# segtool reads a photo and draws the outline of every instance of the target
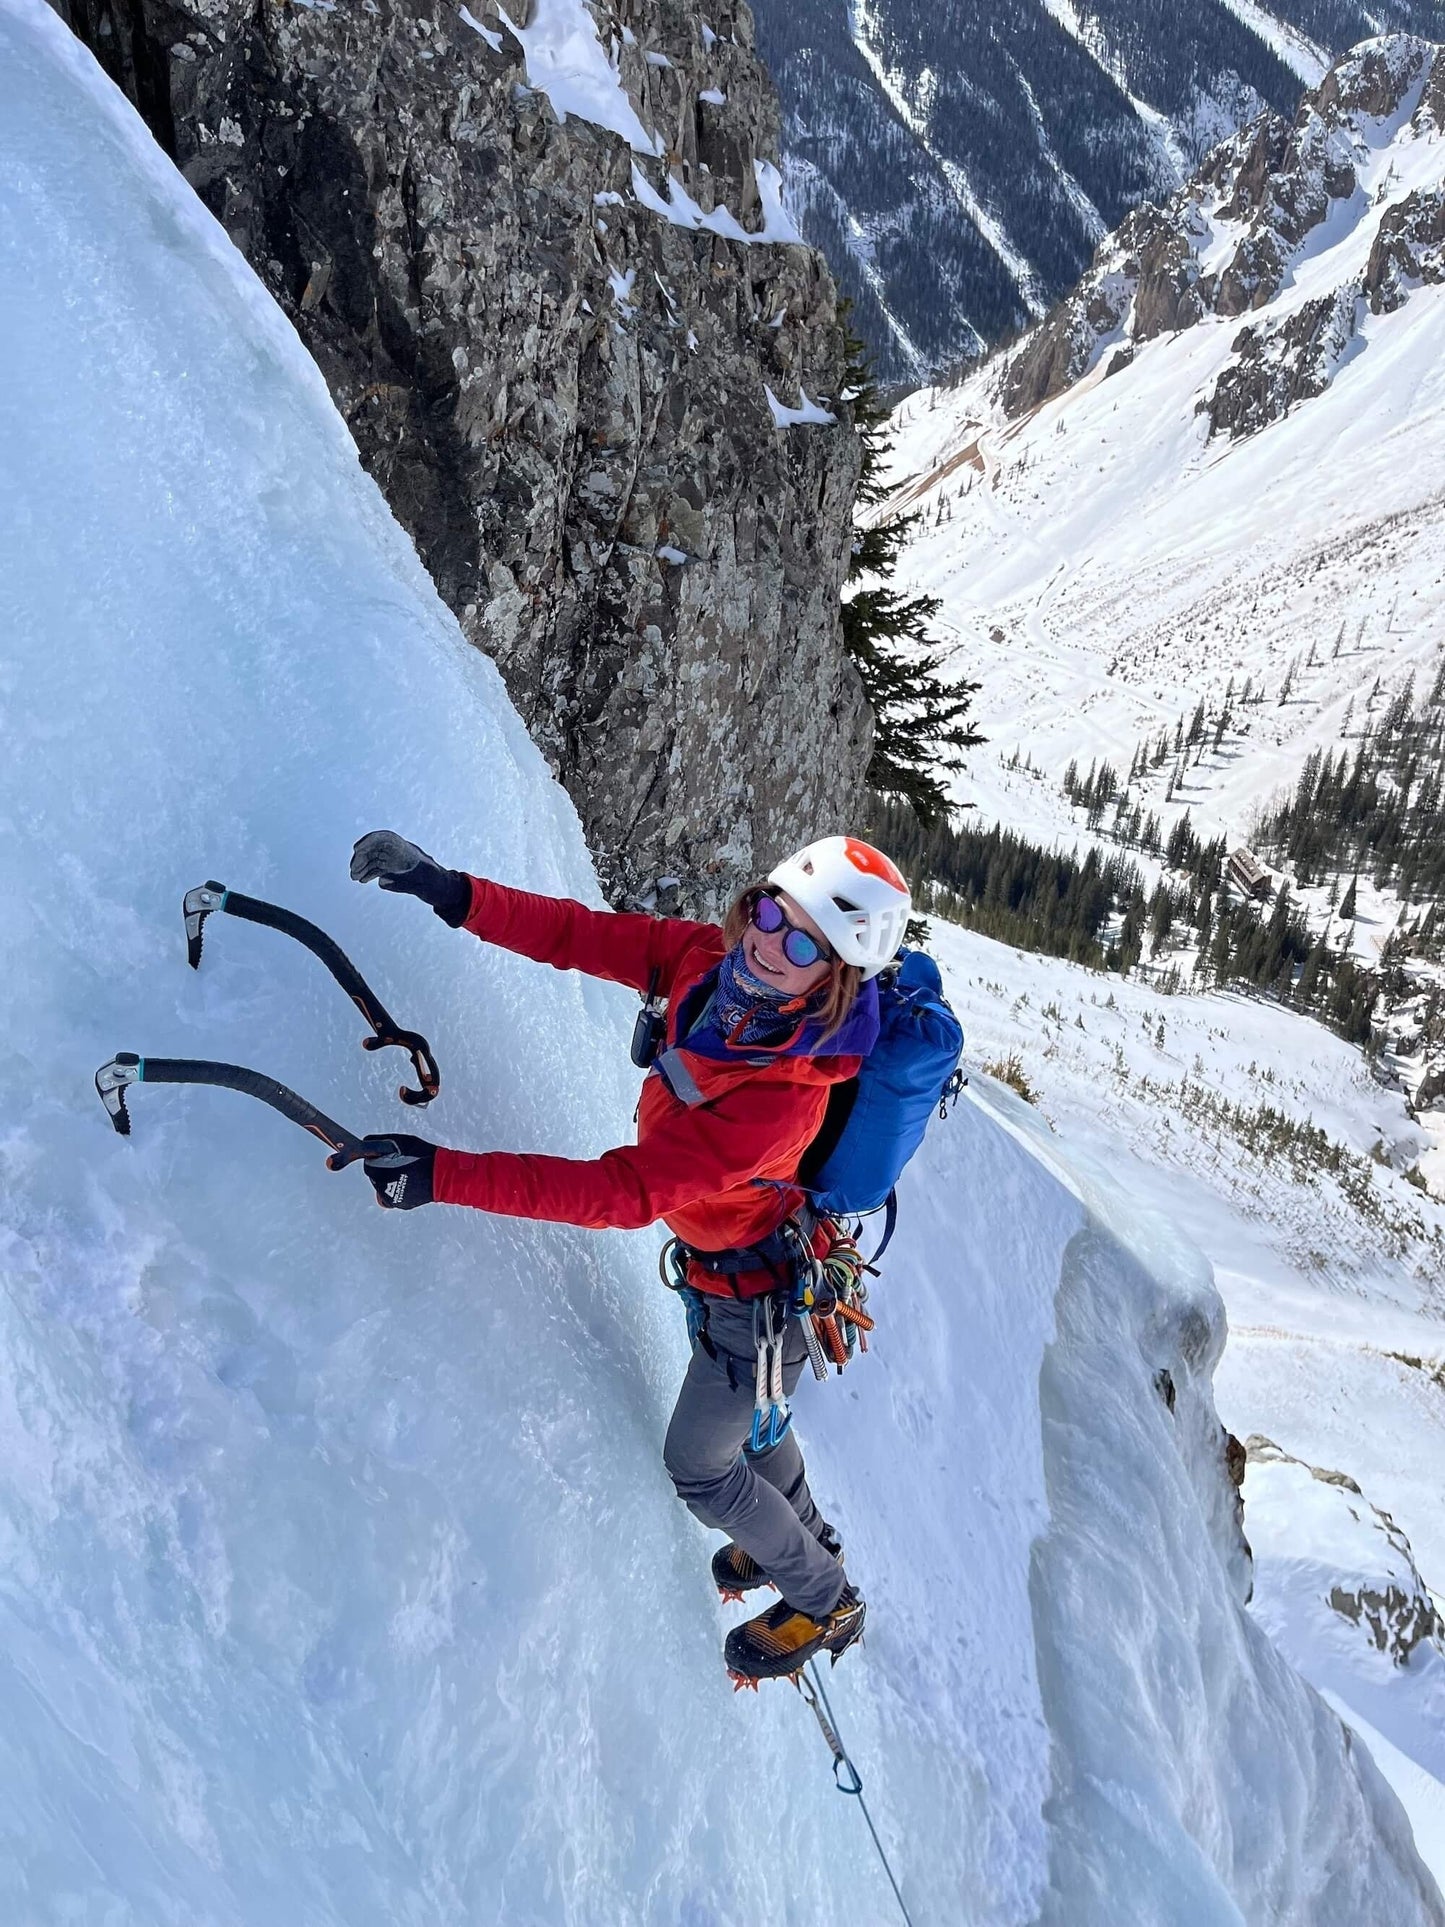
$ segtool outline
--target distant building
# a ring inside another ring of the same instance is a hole
[[[1247,898],[1266,900],[1271,896],[1273,887],[1267,870],[1254,853],[1241,846],[1229,856],[1226,868],[1226,879]]]

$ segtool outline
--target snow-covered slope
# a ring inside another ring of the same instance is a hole
[[[1337,742],[1350,705],[1362,717],[1378,677],[1383,701],[1412,673],[1432,672],[1441,655],[1440,601],[1445,575],[1445,292],[1429,262],[1401,277],[1398,303],[1373,308],[1360,283],[1406,206],[1445,207],[1445,56],[1421,42],[1395,41],[1360,50],[1336,86],[1399,59],[1408,65],[1390,112],[1359,105],[1297,122],[1289,172],[1270,174],[1265,134],[1217,157],[1218,185],[1202,177],[1140,233],[1127,228],[1048,327],[955,391],[930,391],[903,404],[894,462],[901,502],[923,510],[924,525],[906,560],[909,578],[943,598],[942,619],[970,673],[983,681],[977,716],[991,744],[969,767],[967,799],[1037,836],[1073,835],[1073,815],[1057,784],[1069,759],[1108,758],[1125,771],[1137,746],[1188,719],[1201,698],[1215,714],[1232,684],[1234,727],[1188,771],[1171,813],[1163,796],[1173,765],[1148,773],[1138,793],[1166,822],[1188,806],[1201,830],[1244,836],[1256,805],[1294,777],[1311,747]],[[1211,433],[1210,400],[1241,360],[1243,337],[1278,342],[1295,316],[1340,298],[1349,323],[1320,391],[1291,400],[1249,434]],[[1247,254],[1261,279],[1233,306],[1221,283]],[[1259,200],[1229,200],[1248,164],[1267,170]],[[1048,380],[1039,345],[1050,330],[1062,373]],[[1304,232],[1280,238],[1279,196]],[[1020,368],[1049,398],[1023,406]],[[1003,768],[1017,749],[1047,780]],[[1327,192],[1311,142],[1337,171]],[[1238,703],[1247,677],[1264,702]],[[1167,300],[1191,304],[1170,318]]]
[[[1177,996],[934,924],[934,944],[977,1063],[1014,1061],[1076,1165],[1083,1154],[1148,1209],[1182,1229],[1209,1258],[1229,1311],[1229,1342],[1214,1378],[1222,1418],[1250,1448],[1244,1523],[1255,1558],[1255,1613],[1289,1659],[1344,1712],[1410,1806],[1420,1847],[1438,1875],[1445,1874],[1445,1759],[1439,1749],[1443,1639],[1429,1587],[1445,1573],[1445,1528],[1438,1501],[1445,1474],[1445,1399],[1441,1392],[1445,1209],[1404,1178],[1429,1141],[1401,1095],[1372,1076],[1357,1051],[1301,1016],[1230,993]]]
[[[630,1127],[629,997],[491,954],[344,876],[352,835],[384,821],[502,878],[599,901],[576,822],[479,655],[465,646],[360,466],[312,365],[223,237],[40,0],[0,3],[1,547],[7,595],[0,822],[5,1120],[0,1142],[0,1648],[7,1674],[0,1905],[9,1921],[463,1923],[887,1919],[893,1904],[853,1807],[835,1796],[818,1736],[785,1688],[742,1704],[726,1690],[704,1538],[669,1493],[657,1452],[685,1343],[654,1278],[655,1242],[441,1212],[389,1218],[288,1124],[226,1092],[139,1089],[129,1143],[110,1133],[89,1076],[117,1048],[251,1060],[356,1127],[412,1126],[455,1141],[594,1153]],[[916,1922],[1440,1921],[1440,1907],[1384,1783],[1239,1608],[1242,1577],[1207,1376],[1223,1335],[1218,1297],[1169,1227],[1076,1180],[1033,1116],[996,1093],[961,1108],[909,1177],[905,1228],[877,1295],[884,1322],[867,1363],[803,1400],[812,1463],[872,1607],[868,1645],[834,1675],[835,1701]],[[178,897],[209,874],[316,916],[439,1051],[446,1086],[424,1121],[395,1102],[396,1066],[358,1051],[359,1022],[310,958],[267,931],[213,924],[199,976],[183,963]]]

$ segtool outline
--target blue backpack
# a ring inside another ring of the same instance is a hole
[[[898,965],[879,978],[881,1033],[856,1078],[834,1088],[823,1125],[804,1157],[798,1178],[818,1211],[837,1217],[861,1216],[887,1207],[885,1233],[875,1259],[890,1241],[896,1221],[895,1187],[903,1168],[919,1146],[935,1109],[943,1116],[964,1082],[959,1066],[963,1043],[962,1027],[944,997],[938,965],[923,951],[903,950]]]

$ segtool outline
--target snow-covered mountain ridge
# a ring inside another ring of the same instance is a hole
[[[0,0],[1,546],[9,607],[0,776],[0,948],[5,1129],[0,1148],[0,1649],[10,1690],[0,1745],[0,1900],[7,1921],[321,1926],[887,1920],[893,1904],[864,1832],[795,1696],[729,1694],[703,1537],[668,1491],[657,1453],[686,1341],[655,1279],[656,1242],[447,1213],[378,1214],[358,1174],[328,1175],[315,1143],[228,1092],[137,1091],[133,1139],[112,1135],[89,1079],[117,1045],[255,1060],[352,1122],[587,1156],[626,1134],[637,1091],[625,1048],[635,1001],[616,987],[561,979],[446,932],[419,907],[351,886],[344,859],[356,829],[394,819],[443,854],[538,890],[601,901],[576,818],[485,663],[446,613],[285,320],[121,100],[38,0]],[[1374,1765],[1240,1610],[1244,1573],[1209,1378],[1223,1335],[1219,1298],[1193,1250],[1004,1093],[980,1087],[913,1167],[867,1365],[799,1402],[816,1480],[871,1600],[868,1644],[833,1676],[834,1698],[916,1923],[1439,1923],[1442,1906]],[[357,1051],[358,1018],[304,953],[239,924],[186,969],[180,892],[214,874],[315,915],[439,1049],[445,1086],[425,1121],[396,1105],[394,1069]]]
[[[1292,124],[1270,114],[1213,152],[1197,175],[1162,207],[1143,206],[1100,246],[1088,275],[1021,348],[1006,357],[1001,397],[1006,414],[1015,419],[1079,380],[1108,355],[1106,374],[1121,367],[1142,344],[1202,322],[1268,313],[1233,337],[1230,360],[1195,405],[1209,416],[1210,433],[1251,434],[1325,388],[1356,337],[1359,312],[1378,315],[1402,306],[1412,289],[1445,279],[1445,164],[1440,143],[1445,127],[1445,49],[1403,36],[1364,45],[1332,70],[1302,104]],[[1310,252],[1328,260],[1310,271]]]
[[[1365,9],[1348,0],[1209,0],[1186,8],[1135,0],[943,0],[922,9],[899,0],[755,0],[759,37],[782,94],[789,198],[810,238],[825,248],[888,378],[917,380],[1038,316],[1081,273],[1097,240],[1139,202],[1168,194],[1216,143],[1266,110],[1289,117],[1304,85],[1317,85],[1335,57],[1370,34],[1402,30],[1438,34],[1440,11],[1434,0],[1389,0]]]
[[[1095,270],[1034,332],[959,389],[910,398],[898,415],[895,502],[924,512],[905,566],[912,581],[938,595],[962,665],[983,680],[980,721],[992,744],[975,756],[964,793],[990,817],[1066,849],[1087,827],[1059,788],[1068,766],[1109,762],[1136,807],[1170,827],[1186,810],[1199,833],[1247,843],[1263,806],[1287,791],[1312,753],[1354,750],[1396,701],[1421,703],[1441,677],[1445,488],[1445,306],[1433,233],[1445,217],[1445,54],[1407,36],[1361,46],[1306,100],[1290,130],[1268,121],[1224,147],[1165,209],[1144,209],[1101,247]],[[1351,940],[1362,961],[1376,963],[1400,906],[1365,874]],[[1425,1103],[1435,1101],[1439,1051],[1412,1008],[1396,1024]],[[1320,929],[1329,929],[1340,891],[1315,873],[1300,896]],[[1180,752],[1180,728],[1207,716],[1202,740]],[[1339,330],[1322,353],[1321,317]]]

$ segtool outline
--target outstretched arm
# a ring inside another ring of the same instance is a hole
[[[821,1101],[811,1092],[791,1104],[776,1085],[744,1085],[708,1107],[680,1113],[649,1134],[644,1144],[611,1149],[598,1159],[582,1161],[542,1155],[437,1150],[433,1181],[433,1199],[508,1215],[595,1228],[641,1228],[685,1205],[750,1182],[756,1175],[790,1177],[819,1120]]]
[[[482,939],[562,970],[576,970],[645,991],[655,971],[665,996],[685,950],[714,927],[685,920],[595,910],[571,900],[537,895],[471,876],[471,902],[463,926]]]
[[[564,970],[578,970],[643,991],[649,988],[655,972],[666,996],[685,950],[716,927],[683,920],[596,911],[576,902],[526,893],[445,867],[394,831],[373,831],[358,839],[351,856],[350,875],[359,882],[376,881],[383,890],[416,896],[452,927],[464,927],[484,940]]]

